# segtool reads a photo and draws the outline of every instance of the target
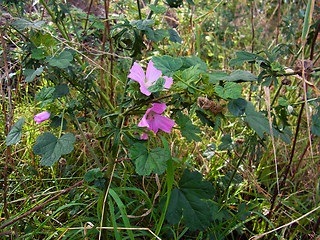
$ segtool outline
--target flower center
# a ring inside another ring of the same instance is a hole
[[[146,116],[147,120],[154,120],[154,116],[156,113],[152,111],[150,111],[147,116],[147,118]]]

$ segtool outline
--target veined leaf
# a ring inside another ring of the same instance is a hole
[[[73,55],[68,51],[66,50],[62,52],[57,56],[51,57],[47,57],[46,60],[51,66],[55,66],[62,69],[67,67],[70,66],[72,59],[73,61]]]
[[[161,174],[166,170],[167,166],[167,162],[171,157],[171,153],[162,148],[157,147],[157,148],[149,150],[146,148],[145,144],[141,143],[135,143],[130,149],[130,155],[136,166],[136,171],[139,175],[143,175],[145,176],[150,175],[153,170],[156,174]]]
[[[179,43],[181,43],[182,40],[178,33],[173,29],[168,29],[169,36],[169,40],[172,42]]]
[[[202,140],[201,139],[197,134],[201,133],[200,129],[192,123],[192,122],[187,115],[185,115],[180,112],[180,113],[177,114],[176,123],[177,124],[179,125],[182,136],[186,137],[187,141],[191,142],[193,140],[198,142]]]
[[[147,27],[154,25],[155,21],[150,19],[145,19],[147,20],[135,20],[129,23],[131,24],[131,25],[136,27],[137,29],[142,30],[146,30]]]
[[[247,102],[247,106],[245,110],[246,115],[245,120],[253,130],[257,133],[259,137],[263,138],[263,134],[266,133],[270,135],[271,135],[270,127],[268,118],[264,116],[261,112],[256,112],[252,103],[251,102]],[[277,138],[279,136],[279,132],[274,128],[272,126],[273,136]]]
[[[57,137],[51,133],[45,132],[45,133],[41,135],[36,139],[36,143],[33,147],[33,150],[36,155],[42,155],[41,164],[43,166],[51,166],[57,161],[60,159],[61,155],[68,154],[73,150],[73,144],[76,140],[73,134],[69,133],[64,134],[60,139],[57,139]]]
[[[232,82],[226,82],[224,86],[216,85],[215,88],[216,93],[222,98],[227,99],[236,99],[241,98],[242,85],[241,87],[239,84]]]
[[[200,173],[196,172],[190,172],[187,168],[183,174],[179,182],[179,187],[174,189],[171,194],[167,211],[166,218],[171,224],[175,224],[179,222],[183,215],[186,226],[190,228],[191,231],[198,230],[204,230],[209,226],[212,219],[211,216],[211,212],[208,204],[201,199],[209,199],[213,197],[214,191],[212,184],[206,181],[202,181],[202,177]]]
[[[181,59],[172,57],[167,55],[163,55],[165,56],[154,56],[152,59],[153,64],[154,62],[154,67],[162,72],[163,75],[170,77],[172,77],[176,71],[180,69],[182,65],[182,63]]]
[[[6,138],[5,143],[6,141],[6,146],[12,145],[18,143],[21,138],[21,130],[23,125],[26,119],[22,118],[15,123],[14,124],[11,129]]]
[[[26,77],[25,81],[28,82],[29,82],[33,81],[36,76],[40,76],[43,71],[44,67],[40,67],[35,70],[33,69],[25,69],[23,73],[24,77],[25,75]]]

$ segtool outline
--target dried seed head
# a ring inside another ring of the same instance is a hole
[[[313,62],[310,60],[305,59],[302,64],[302,60],[300,60],[296,61],[294,68],[295,72],[297,72],[300,76],[302,73],[302,67],[304,67],[304,72],[307,74],[311,74],[313,71]]]
[[[290,79],[286,78],[284,79],[280,82],[284,85],[291,85],[292,81]]]
[[[198,106],[203,109],[206,110],[210,110],[213,114],[217,114],[223,111],[223,107],[218,103],[211,101],[208,98],[204,97],[198,97],[197,102]]]

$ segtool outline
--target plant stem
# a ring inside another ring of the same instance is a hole
[[[153,14],[153,11],[151,10],[147,18],[148,19],[150,19]],[[155,6],[156,6],[159,0],[155,0],[154,4],[152,5]]]
[[[289,163],[288,163],[282,178],[282,180],[279,187],[280,192],[281,191],[287,179],[291,164],[292,164],[293,159],[299,131],[302,115],[304,107],[304,103],[302,103],[301,106],[300,111],[297,122],[296,131],[290,156]],[[270,220],[272,216],[273,212],[274,205],[278,194],[278,190],[276,187],[275,189],[271,200],[271,204],[269,212],[267,216],[268,219]],[[268,227],[268,225],[267,224],[265,231],[267,231]]]
[[[225,190],[222,196],[219,200],[220,203],[225,200],[226,199],[224,199],[229,192],[229,189],[235,175],[238,170],[239,167],[241,162],[243,159],[249,147],[249,145],[247,144],[242,153],[236,165],[232,175],[231,178],[230,178],[226,188],[225,189]]]
[[[76,116],[74,116],[75,121],[77,126],[80,131],[81,135],[84,140],[86,145],[91,153],[97,165],[100,169],[102,169],[102,165],[100,161],[98,159],[93,149],[87,140],[87,139],[84,133],[78,120]]]

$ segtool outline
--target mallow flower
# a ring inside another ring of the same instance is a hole
[[[44,111],[40,113],[35,115],[34,118],[34,119],[36,122],[38,124],[44,121],[49,119],[50,115],[50,113],[46,111]]]
[[[165,132],[170,133],[171,130],[175,123],[174,121],[164,116],[160,115],[162,113],[166,110],[167,107],[165,103],[154,103],[152,107],[148,109],[140,122],[139,121],[138,127],[147,127],[147,129],[152,131],[155,133],[157,133],[159,129],[163,130]],[[141,139],[147,139],[148,135],[144,133],[141,137]]]
[[[140,91],[144,94],[148,96],[152,94],[150,93],[152,92],[148,91],[148,88],[156,83],[158,79],[162,76],[165,79],[165,81],[164,86],[163,84],[164,89],[169,89],[173,83],[173,79],[171,77],[163,76],[161,71],[155,68],[153,62],[149,61],[146,71],[146,75],[143,69],[142,68],[138,63],[134,63],[131,69],[130,68],[130,73],[127,77],[136,81],[140,84]]]

